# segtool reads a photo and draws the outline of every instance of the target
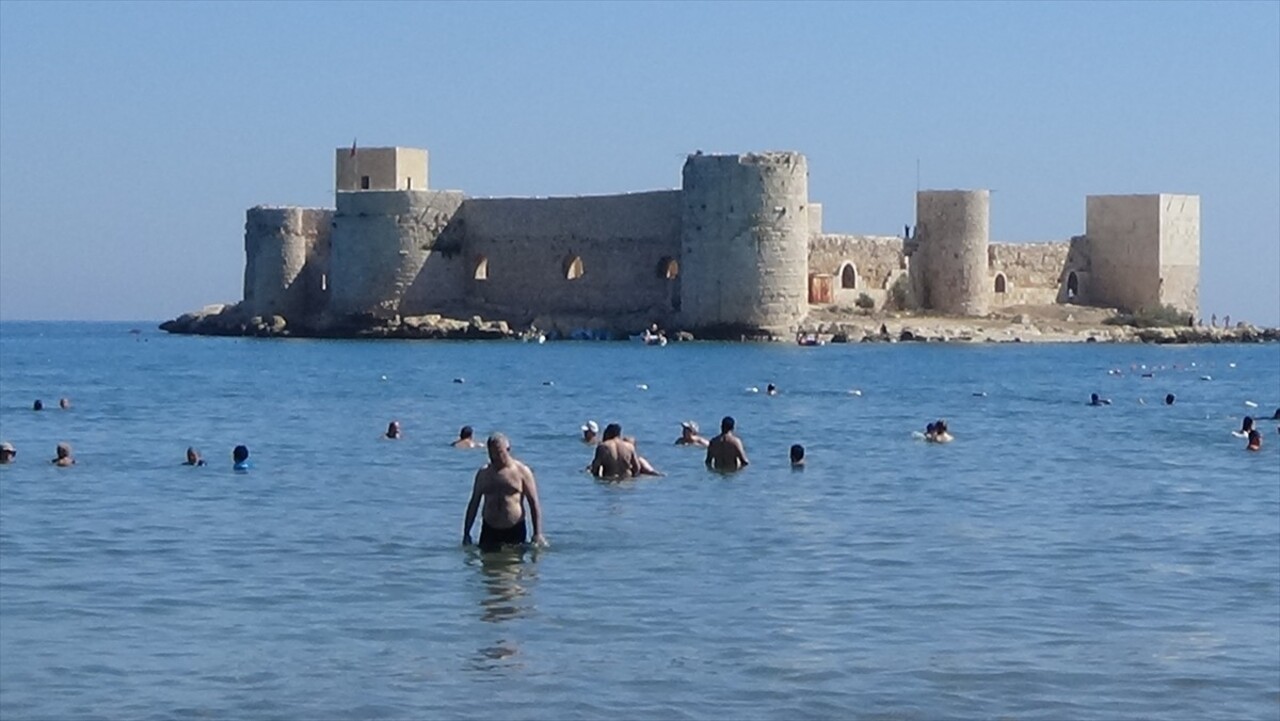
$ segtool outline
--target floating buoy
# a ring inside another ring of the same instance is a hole
[[[862,396],[862,391],[859,389],[851,389],[847,392],[851,395],[858,396]]]
[[[1251,408],[1255,408],[1259,406],[1258,405],[1257,403],[1252,401],[1246,400],[1244,403],[1244,405]]]
[[[649,385],[641,383],[636,385],[636,388],[640,390],[644,391],[649,389]]]
[[[760,388],[756,387],[747,387],[744,389],[746,392],[753,393],[758,393]]]
[[[1229,369],[1230,368],[1234,368],[1236,367],[1236,363],[1234,362],[1232,362],[1228,364]]]
[[[388,379],[389,378],[385,375],[381,375],[380,380],[383,381],[387,381]]]

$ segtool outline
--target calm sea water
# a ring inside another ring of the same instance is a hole
[[[657,349],[617,343],[546,344],[283,341],[173,337],[144,324],[0,324],[0,437],[18,446],[17,464],[0,468],[0,719],[419,719],[423,718],[1270,719],[1280,717],[1280,434],[1268,420],[1261,454],[1230,434],[1246,412],[1268,417],[1280,403],[1280,346],[827,346],[686,344]],[[539,478],[550,550],[482,558],[458,546],[471,480],[484,455],[447,446],[462,424],[506,432]],[[619,422],[667,477],[615,485],[595,482],[580,471],[591,455],[575,438],[587,419]],[[685,418],[711,431],[723,414],[735,415],[753,464],[733,477],[705,472],[700,450],[671,446]],[[958,441],[928,446],[910,435],[938,416],[947,418]],[[59,440],[73,444],[79,466],[57,470],[48,463]],[[230,448],[249,444],[255,467],[248,475],[231,472]],[[793,441],[808,448],[808,470],[792,473],[785,457]],[[210,459],[204,469],[180,466],[188,444]],[[380,437],[389,419],[401,420],[406,437],[393,443]],[[1092,390],[1115,400],[1108,408],[1083,405]],[[778,383],[777,398],[746,390]]]

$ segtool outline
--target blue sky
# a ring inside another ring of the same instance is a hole
[[[595,194],[677,186],[685,153],[793,149],[809,155],[811,198],[824,204],[827,231],[896,234],[913,216],[917,158],[924,188],[993,188],[992,235],[998,241],[1058,240],[1083,232],[1086,194],[1180,192],[1202,195],[1202,312],[1280,324],[1280,3],[607,3],[287,3],[29,3],[0,1],[0,319],[157,319],[241,297],[244,209],[257,204],[332,205],[333,149],[351,144],[424,146],[431,151],[431,185],[479,195]]]

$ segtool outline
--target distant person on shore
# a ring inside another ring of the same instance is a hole
[[[621,437],[621,424],[611,423],[606,426],[600,442],[596,447],[595,455],[588,467],[589,472],[596,478],[616,480],[640,475],[640,467],[635,448]]]
[[[582,438],[582,443],[590,445],[594,445],[598,442],[599,426],[595,421],[590,420],[581,426]]]
[[[246,471],[250,469],[249,456],[249,449],[243,445],[237,445],[233,450],[233,470],[238,471]]]
[[[34,411],[41,411],[44,409],[44,405],[42,401],[37,398],[34,402],[32,407]]]
[[[201,457],[197,450],[192,447],[188,447],[186,451],[186,460],[184,465],[191,466],[205,466],[206,462]]]
[[[1239,431],[1233,431],[1232,434],[1238,437],[1247,438],[1255,426],[1255,420],[1250,416],[1245,416],[1242,421],[1242,425]]]
[[[682,446],[692,445],[693,446],[706,447],[710,442],[699,435],[699,428],[696,422],[691,420],[681,423],[681,436],[675,441],[675,445]]]
[[[805,462],[805,450],[802,444],[793,444],[790,448],[790,462],[793,470],[803,469]]]
[[[638,453],[638,442],[636,438],[629,436],[624,436],[623,441],[630,445],[635,456],[638,467],[637,476],[647,475],[648,476],[663,476],[666,475],[659,471],[645,458]]]
[[[927,436],[927,440],[936,443],[950,443],[955,439],[949,432],[947,424],[945,420],[940,419],[933,423],[933,430],[932,434]]]
[[[72,450],[69,444],[63,442],[56,445],[56,457],[50,462],[58,467],[69,467],[76,463],[72,455]]]
[[[774,396],[778,394],[778,390],[775,384],[769,383],[766,389],[766,394],[770,396]]]
[[[59,408],[65,410],[70,408],[71,404],[68,398],[64,397],[59,399]]]
[[[399,439],[401,436],[401,428],[398,421],[394,420],[390,422],[384,435],[388,439]]]
[[[1172,405],[1176,402],[1176,397],[1174,394],[1170,393],[1165,396],[1164,401],[1166,405]]]
[[[1101,399],[1097,393],[1092,393],[1088,405],[1093,406],[1111,405],[1111,399]]]
[[[725,416],[721,423],[721,433],[709,441],[705,462],[706,466],[715,470],[725,472],[737,471],[749,465],[743,444],[735,433],[736,423],[733,417]]]
[[[1260,432],[1257,429],[1250,431],[1246,448],[1249,451],[1257,451],[1261,450],[1262,437]]]
[[[459,438],[451,443],[454,448],[469,449],[480,447],[482,445],[474,440],[474,431],[471,425],[464,425],[459,432]]]
[[[16,455],[16,449],[10,442],[0,442],[0,464],[8,464],[12,463]]]
[[[524,507],[526,503],[532,521],[533,543],[538,546],[548,545],[542,534],[541,508],[534,475],[530,468],[511,455],[509,442],[503,434],[495,433],[488,438],[487,447],[490,463],[476,473],[470,500],[467,507],[464,523],[463,545],[472,545],[471,530],[478,512],[483,502],[482,527],[478,545],[482,552],[496,551],[507,545],[521,545],[525,543],[527,532]]]

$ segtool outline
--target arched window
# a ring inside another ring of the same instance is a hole
[[[1077,275],[1074,271],[1069,273],[1067,280],[1067,299],[1073,299],[1079,294],[1079,283]]]
[[[581,278],[584,273],[584,266],[582,260],[579,256],[572,256],[566,261],[564,270],[567,280],[575,280]]]
[[[1006,293],[1007,287],[1007,283],[1005,275],[1002,272],[996,275],[994,289],[996,294],[1002,294]]]
[[[857,270],[855,265],[851,263],[845,263],[842,267],[840,274],[841,289],[855,289],[857,286]]]
[[[665,257],[659,261],[657,269],[657,274],[659,278],[670,280],[677,278],[679,274],[679,266],[678,261],[673,258]]]
[[[483,281],[488,279],[488,262],[486,256],[479,256],[476,261],[473,276],[474,280]]]

